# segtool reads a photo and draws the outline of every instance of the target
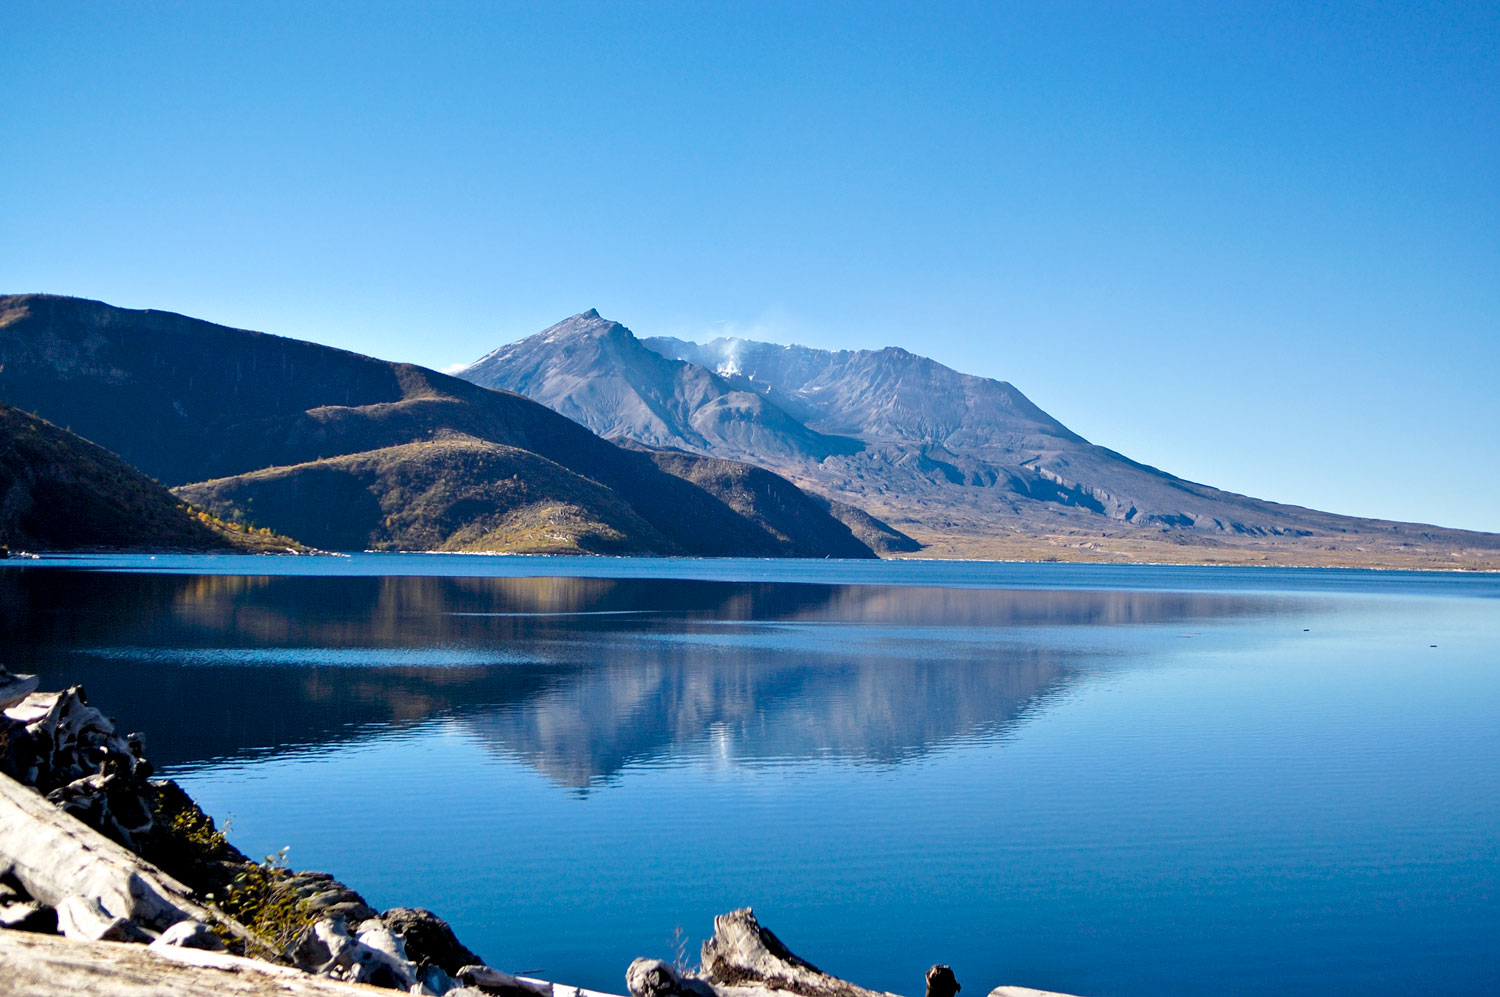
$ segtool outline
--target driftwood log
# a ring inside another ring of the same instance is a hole
[[[81,923],[103,912],[102,932],[112,919],[121,919],[161,932],[186,919],[205,923],[219,918],[192,899],[190,889],[54,806],[32,790],[0,774],[0,876],[12,876],[35,901],[57,910],[67,902]],[[83,937],[101,937],[81,928]]]
[[[794,954],[770,931],[760,926],[751,908],[743,908],[714,918],[714,934],[701,948],[702,978],[719,990],[771,990],[808,997],[896,997],[888,993],[869,990],[825,973]]]
[[[34,675],[21,675],[10,673],[4,666],[0,664],[0,710],[6,709],[20,702],[38,689],[39,679]]]

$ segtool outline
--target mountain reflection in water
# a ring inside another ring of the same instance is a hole
[[[1125,659],[1115,638],[1107,649],[1090,642],[1098,626],[1191,626],[1210,620],[1275,613],[1280,596],[1202,592],[993,590],[584,578],[266,577],[118,574],[53,570],[0,571],[0,631],[13,667],[41,672],[45,688],[79,683],[126,727],[146,731],[151,756],[159,765],[185,767],[217,759],[308,750],[446,716],[501,754],[521,759],[561,785],[588,788],[636,762],[682,752],[712,751],[727,761],[834,759],[888,764],[923,755],[949,740],[995,737],[1082,675]]]

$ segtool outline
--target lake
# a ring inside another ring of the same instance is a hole
[[[717,913],[747,905],[800,956],[866,986],[919,995],[928,965],[949,962],[969,995],[1006,982],[1091,995],[1410,992],[1468,994],[1500,991],[1500,576],[1319,570],[923,562],[820,562],[363,555],[336,558],[64,557],[0,566],[0,634],[8,667],[42,674],[45,689],[78,683],[127,729],[146,731],[149,757],[223,821],[239,848],[258,857],[288,845],[293,866],[331,871],[379,906],[429,906],[495,966],[617,993],[634,956],[673,958],[678,927],[694,953]]]

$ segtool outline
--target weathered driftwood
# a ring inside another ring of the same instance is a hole
[[[0,710],[6,709],[22,701],[37,689],[39,682],[37,676],[11,673],[4,666],[0,664]]]
[[[990,991],[988,997],[1073,997],[1073,995],[1050,991],[1045,991],[1016,986],[1001,986]]]
[[[501,997],[553,997],[554,991],[552,984],[540,981],[522,979],[484,965],[465,966],[457,973],[459,982],[467,986],[481,988],[484,992]]]
[[[211,921],[215,915],[194,901],[187,887],[104,836],[52,806],[36,792],[0,774],[0,875],[12,875],[35,901],[55,909],[72,898],[95,902],[109,917],[124,919],[159,932],[182,920]]]
[[[887,993],[869,990],[825,973],[795,955],[770,931],[760,926],[750,907],[714,917],[714,935],[702,945],[702,977],[717,990],[746,988],[772,990],[809,997],[895,997]]]
[[[88,704],[82,687],[75,686],[61,692],[33,693],[0,709],[0,772],[42,793],[56,806],[136,852],[155,830],[148,779],[153,769],[144,756],[143,738],[139,734],[121,735],[109,718]]]

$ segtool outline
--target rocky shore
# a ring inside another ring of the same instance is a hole
[[[108,994],[129,997],[188,994],[318,995],[392,992],[439,997],[606,997],[578,988],[514,976],[491,966],[459,941],[447,923],[427,909],[395,908],[378,912],[356,892],[327,873],[290,870],[278,855],[254,862],[231,845],[215,824],[174,781],[154,778],[142,735],[120,733],[77,686],[58,692],[39,692],[36,677],[10,673],[0,665],[0,995]],[[701,970],[687,974],[660,960],[638,959],[627,968],[624,981],[632,997],[893,997],[829,976],[791,953],[747,908],[717,917],[713,936],[703,945]],[[955,997],[960,987],[947,966],[934,966],[925,979],[926,997]],[[1042,992],[1002,986],[990,997],[1028,997]]]

